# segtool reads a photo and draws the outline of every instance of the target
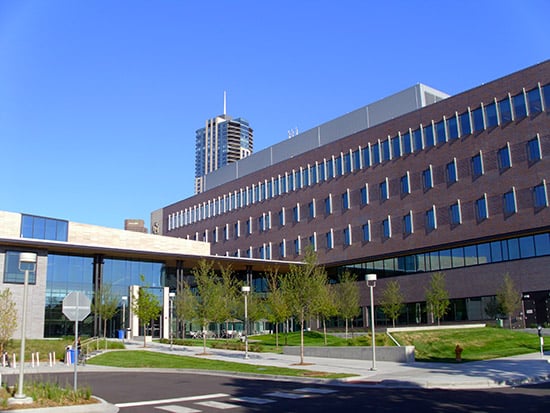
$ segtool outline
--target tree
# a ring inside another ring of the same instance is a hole
[[[387,285],[382,294],[380,302],[380,306],[382,311],[386,316],[392,320],[393,327],[395,327],[395,323],[402,311],[404,304],[404,298],[402,292],[401,292],[399,283],[394,280],[388,282]]]
[[[291,316],[291,312],[287,303],[287,299],[281,286],[282,276],[276,268],[269,268],[266,273],[266,277],[269,290],[265,303],[266,307],[266,318],[275,325],[276,343],[276,349],[279,345],[278,338],[278,328],[280,323],[282,323]]]
[[[104,340],[106,337],[107,321],[112,319],[116,314],[118,310],[119,298],[114,296],[112,292],[112,288],[110,284],[102,284],[98,291],[98,296],[95,297],[92,306],[92,311],[97,315],[103,320],[103,334]]]
[[[146,347],[146,336],[147,328],[154,320],[158,318],[162,310],[158,298],[149,290],[148,286],[144,285],[139,288],[138,297],[134,298],[132,310],[144,327],[144,347]],[[143,283],[144,281],[144,276],[140,276]]]
[[[348,271],[346,271],[339,276],[339,283],[335,285],[336,299],[336,306],[338,314],[345,320],[345,332],[346,340],[348,337],[348,322],[360,314],[360,297],[359,290],[357,286],[357,279],[356,275],[352,274]]]
[[[323,327],[324,342],[327,346],[327,336],[326,321],[332,317],[336,316],[338,314],[338,310],[336,300],[336,293],[333,285],[326,283],[324,290],[321,295],[320,293],[318,306],[317,315],[322,321]]]
[[[230,265],[224,266],[220,265],[220,280],[223,293],[222,297],[221,297],[223,304],[214,321],[225,323],[225,330],[228,331],[228,324],[230,320],[236,318],[237,314],[237,298],[239,294],[239,284],[237,280],[233,275],[233,271]]]
[[[0,292],[0,355],[3,354],[5,347],[13,335],[14,332],[17,327],[17,314],[16,305],[12,297],[11,289],[6,289]]]
[[[437,320],[437,324],[440,325],[440,320],[448,311],[450,304],[449,295],[445,285],[445,274],[441,272],[437,272],[432,275],[428,289],[426,291],[426,300],[428,307],[432,312],[434,316]]]
[[[508,317],[509,323],[509,327],[512,328],[512,315],[521,308],[521,296],[520,292],[516,290],[514,283],[507,272],[504,276],[503,283],[501,287],[497,293],[497,300],[501,309]]]
[[[190,321],[196,318],[196,302],[197,298],[191,289],[187,282],[183,281],[179,288],[175,298],[175,311],[178,322]],[[185,327],[183,330],[185,331]]]
[[[206,336],[208,324],[217,318],[219,313],[224,311],[223,306],[224,302],[223,297],[225,293],[222,284],[218,279],[213,268],[213,264],[201,258],[196,267],[192,269],[192,273],[195,279],[196,287],[195,315],[195,319],[200,323],[203,331],[203,354],[206,354]]]
[[[289,273],[282,279],[282,286],[291,314],[297,318],[301,327],[300,336],[300,364],[304,364],[304,333],[305,321],[318,314],[320,303],[320,299],[325,293],[327,278],[324,267],[317,265],[317,259],[316,255],[311,248],[308,248],[305,253],[304,261],[303,265],[297,264],[291,264],[289,268]]]

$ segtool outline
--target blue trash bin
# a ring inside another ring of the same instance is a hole
[[[68,352],[68,356],[71,364],[74,364],[76,360],[75,353],[76,355],[76,351],[73,349],[69,349]]]
[[[119,339],[123,340],[124,338],[124,330],[117,330],[118,332],[118,339]]]

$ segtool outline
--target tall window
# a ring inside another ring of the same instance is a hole
[[[534,200],[534,204],[535,208],[548,207],[548,197],[546,185],[546,180],[542,180],[544,181],[539,185],[535,186],[533,190]]]
[[[417,152],[422,150],[424,146],[423,143],[422,132],[421,128],[420,128],[413,131],[413,143],[414,151]]]
[[[235,239],[239,238],[240,236],[240,221],[237,221],[234,225],[234,229]]]
[[[450,208],[450,220],[452,225],[458,225],[462,223],[462,217],[461,212],[460,201],[457,201],[457,203],[451,205]]]
[[[282,258],[285,258],[286,256],[286,241],[283,239],[281,243],[279,245],[279,253]]]
[[[413,227],[413,218],[412,211],[409,212],[409,213],[404,216],[403,217],[403,233],[406,235],[412,234],[414,230]]]
[[[542,102],[539,88],[538,87],[536,88],[531,90],[527,92],[527,98],[529,110],[529,114],[532,116],[542,112]]]
[[[332,214],[333,209],[332,208],[332,196],[330,193],[329,195],[327,198],[326,197],[324,202],[325,204],[325,213],[328,215]]]
[[[476,178],[484,174],[483,162],[482,158],[482,154],[480,151],[480,153],[476,155],[471,158],[472,174],[474,178]]]
[[[426,224],[426,229],[429,231],[435,230],[437,227],[437,221],[435,205],[427,211],[426,212],[425,217],[426,221],[425,226]]]
[[[293,209],[293,218],[294,222],[300,222],[300,204],[298,203]]]
[[[487,197],[485,193],[484,196],[476,200],[476,216],[478,221],[480,221],[484,220],[488,218],[488,214]]]
[[[517,203],[516,199],[515,188],[512,188],[510,191],[506,192],[503,196],[503,208],[505,215],[509,215],[513,214],[517,212]]]
[[[400,180],[401,192],[403,195],[408,194],[410,194],[411,190],[410,189],[410,174],[407,170],[407,173],[403,176],[402,176]]]
[[[435,145],[434,134],[433,126],[434,125],[430,124],[424,127],[424,139],[425,147],[429,148]]]
[[[485,128],[485,124],[484,120],[483,111],[481,107],[479,108],[474,110],[472,113],[474,132],[479,132],[484,130]]]
[[[348,210],[350,207],[350,193],[348,188],[341,196],[342,200],[342,209],[344,210]]]
[[[387,218],[382,221],[382,229],[383,237],[386,238],[391,238],[392,234],[391,227],[391,218],[389,215]]]
[[[298,238],[294,240],[294,245],[295,255],[300,255],[301,253],[301,239],[299,235]]]
[[[525,98],[523,92],[513,97],[512,96],[513,108],[514,108],[515,120],[519,120],[527,116],[527,112]]]
[[[387,177],[384,181],[379,184],[380,195],[380,199],[382,200],[386,200],[389,199],[389,181]]]
[[[447,182],[450,184],[458,181],[456,158],[455,159],[446,165],[446,170]]]
[[[362,229],[363,241],[366,242],[370,242],[371,240],[371,239],[370,220],[366,220],[368,221],[364,224],[363,223]]]
[[[344,237],[344,245],[349,246],[352,244],[352,234],[351,225],[349,225],[344,229],[343,233]]]
[[[423,186],[424,190],[429,190],[427,189],[433,188],[433,169],[431,164],[428,169],[424,170],[422,173]]]
[[[316,216],[315,200],[314,199],[308,204],[309,216],[311,218],[315,218]]]
[[[527,142],[527,153],[529,162],[535,162],[541,159],[542,159],[541,153],[541,146],[539,138],[539,136],[536,136],[536,137],[532,139]]]
[[[313,249],[313,251],[317,251],[317,239],[316,232],[314,232],[309,238],[309,242],[311,246]]]
[[[369,203],[368,188],[368,184],[365,185],[365,186],[360,189],[361,203],[361,205],[366,205]]]
[[[490,128],[498,126],[498,120],[496,104],[492,103],[485,106],[486,120],[486,124],[487,128]]]
[[[460,118],[460,122],[461,136],[465,136],[470,135],[472,130],[471,126],[471,122],[470,113],[469,111],[462,113],[459,118]]]
[[[504,147],[498,150],[498,158],[499,168],[502,172],[503,171],[511,167],[512,165],[509,142],[508,144]]]
[[[457,117],[455,116],[451,116],[447,121],[447,129],[450,141],[458,138],[459,137],[458,126]]]
[[[331,249],[334,247],[333,240],[333,230],[331,229],[330,231],[326,233],[326,241],[327,249]]]
[[[279,213],[279,224],[280,226],[284,226],[286,222],[285,217],[285,208],[283,207]]]
[[[508,97],[498,102],[499,111],[501,120],[501,123],[505,124],[506,123],[511,122],[513,119],[510,101]]]

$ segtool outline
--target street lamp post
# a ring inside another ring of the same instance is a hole
[[[170,345],[170,349],[172,352],[173,348],[173,301],[175,297],[175,293],[170,291],[169,296],[169,327]]]
[[[244,358],[247,359],[249,358],[248,353],[248,317],[247,300],[248,294],[250,291],[250,286],[242,286],[241,291],[243,292],[244,296],[244,311],[245,319],[244,323],[245,341],[245,354]]]
[[[27,297],[27,292],[29,273],[35,271],[36,267],[37,257],[37,253],[21,252],[19,258],[19,270],[24,272],[24,280],[23,301],[22,314],[21,335],[20,358],[20,371],[17,392],[9,402],[16,404],[21,404],[32,403],[33,399],[25,395],[23,387],[24,383],[24,366],[25,344],[26,325]]]
[[[371,369],[372,371],[376,370],[376,353],[375,334],[374,301],[373,290],[376,285],[377,275],[373,273],[374,274],[366,274],[366,281],[367,285],[370,289],[371,318],[372,342],[372,365]]]
[[[123,307],[122,318],[123,339],[123,343],[125,341],[126,335],[126,303],[128,299],[128,297],[126,296],[122,296],[121,298]]]

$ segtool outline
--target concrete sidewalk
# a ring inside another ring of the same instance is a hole
[[[376,370],[371,370],[373,360],[353,360],[312,357],[305,357],[304,362],[308,365],[298,365],[300,357],[271,353],[248,353],[249,358],[245,360],[243,351],[207,349],[210,359],[237,362],[258,365],[283,367],[323,372],[352,374],[356,376],[338,381],[357,384],[392,387],[413,387],[457,389],[486,388],[517,385],[550,381],[550,354],[546,354],[542,358],[540,353],[535,353],[511,357],[475,362],[451,363],[434,363],[416,362],[412,363],[376,362]],[[148,345],[147,350],[181,355],[202,357],[202,347],[172,346],[173,350],[166,344],[153,343]],[[132,342],[127,344],[128,349],[143,349],[142,343]]]
[[[415,387],[424,388],[462,389],[487,388],[545,382],[550,380],[550,355],[547,351],[543,358],[539,353],[475,362],[451,363],[434,363],[416,362],[412,363],[376,362],[376,370],[371,370],[373,360],[357,360],[309,357],[304,358],[305,365],[298,365],[300,357],[271,353],[260,353],[248,352],[249,358],[244,359],[244,352],[208,348],[208,356],[201,355],[203,348],[198,346],[173,346],[171,351],[168,344],[148,343],[146,350],[166,353],[257,365],[282,367],[323,372],[353,374],[352,378],[338,379],[337,382],[367,386],[405,388]],[[38,367],[25,366],[25,374],[45,374],[55,372],[74,372],[74,366],[68,366],[58,362],[54,367],[42,364]],[[118,370],[116,368],[88,365],[78,367],[78,372]],[[144,350],[142,341],[126,341],[126,348],[130,350]],[[5,375],[17,375],[19,370],[0,367],[0,374]],[[327,383],[327,379],[304,379],[304,381],[315,381]],[[213,372],[198,371],[196,373],[213,374]],[[302,380],[301,378],[287,378],[287,380]],[[235,372],[229,375],[236,376]],[[138,371],[143,369],[130,369]]]

